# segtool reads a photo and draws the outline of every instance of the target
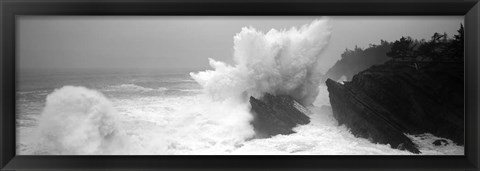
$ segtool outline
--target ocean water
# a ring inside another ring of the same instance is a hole
[[[393,149],[388,145],[371,143],[367,139],[354,137],[347,128],[338,124],[332,115],[328,98],[328,92],[324,85],[320,85],[318,95],[313,105],[307,107],[310,111],[311,123],[294,128],[296,133],[289,135],[279,135],[265,139],[252,139],[253,129],[249,123],[251,119],[248,102],[235,100],[214,101],[187,72],[179,73],[167,73],[156,71],[124,71],[120,72],[108,71],[76,71],[74,72],[29,72],[20,74],[17,81],[17,111],[16,115],[17,133],[17,154],[23,155],[90,154],[173,155],[194,154],[198,155],[221,154],[241,155],[245,154],[262,155],[266,154],[297,155],[414,155],[410,152]],[[435,146],[431,143],[439,138],[427,133],[422,135],[408,135],[419,147],[422,154],[433,155],[464,155],[464,147],[455,145],[451,140],[447,146]]]

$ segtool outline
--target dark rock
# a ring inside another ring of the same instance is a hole
[[[368,138],[375,142],[389,144],[394,148],[403,148],[412,152],[418,152],[417,148],[403,133],[414,134],[431,133],[437,136],[450,139],[460,145],[464,142],[463,132],[464,104],[463,88],[464,84],[463,73],[463,65],[455,63],[437,63],[417,65],[416,67],[405,63],[387,62],[386,64],[372,67],[354,76],[351,82],[347,82],[343,85],[331,80],[326,81],[334,116],[340,124],[345,124],[357,136]]]
[[[419,151],[411,140],[403,134],[403,129],[395,123],[390,121],[383,116],[390,115],[386,109],[378,105],[361,91],[352,87],[342,85],[329,79],[326,82],[330,95],[329,95],[334,116],[340,124],[345,124],[355,136],[366,138],[375,143],[389,144],[393,148],[410,151],[414,153],[419,153]]]
[[[447,140],[443,139],[438,139],[440,140],[435,140],[432,144],[436,145],[434,146],[439,146],[444,145],[444,146],[449,144]]]
[[[280,134],[287,135],[295,132],[291,129],[299,125],[307,124],[310,122],[310,118],[305,114],[309,111],[289,96],[282,95],[274,96],[266,93],[262,99],[255,99],[254,97],[250,97],[251,110],[254,115],[254,119],[252,122],[257,138],[265,138]]]

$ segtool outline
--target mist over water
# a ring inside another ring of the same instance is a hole
[[[76,77],[57,78],[57,82],[37,82],[38,87],[32,86],[16,93],[20,98],[17,108],[21,122],[31,119],[33,124],[26,124],[17,128],[18,134],[17,154],[136,154],[157,155],[190,154],[206,155],[213,154],[336,154],[413,154],[409,152],[393,149],[389,145],[373,144],[366,139],[354,137],[346,127],[338,125],[332,114],[326,86],[320,84],[321,74],[328,68],[321,68],[316,64],[334,59],[321,55],[328,43],[332,30],[325,17],[298,28],[293,27],[287,30],[272,30],[264,34],[251,27],[244,28],[234,38],[234,66],[209,58],[213,70],[173,75],[165,74],[102,75],[96,74]],[[311,123],[294,128],[296,133],[289,135],[279,135],[265,139],[253,139],[254,133],[251,123],[253,117],[250,112],[249,96],[260,97],[266,93],[288,95],[295,98],[310,110]],[[463,147],[452,144],[443,147],[435,147],[429,142],[436,138],[430,135],[411,136],[424,154],[463,154]]]

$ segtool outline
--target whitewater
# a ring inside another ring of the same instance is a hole
[[[181,73],[141,72],[78,72],[70,74],[58,73],[31,73],[19,79],[20,86],[17,92],[17,155],[124,155],[286,155],[413,155],[412,153],[391,148],[389,145],[372,143],[366,139],[355,137],[345,126],[339,125],[333,117],[326,87],[321,81],[322,75],[328,68],[319,67],[319,63],[337,59],[320,55],[327,46],[333,31],[326,17],[298,28],[279,30],[272,29],[266,33],[259,31],[252,27],[244,27],[234,38],[234,65],[210,59],[211,70]],[[310,124],[294,127],[295,134],[279,135],[264,139],[252,139],[255,133],[250,123],[253,118],[248,100],[250,96],[260,98],[266,93],[288,95],[294,98],[309,109]],[[444,146],[435,146],[431,143],[440,137],[426,133],[421,135],[408,135],[425,155],[464,155],[464,147],[456,145],[448,139],[449,144]]]

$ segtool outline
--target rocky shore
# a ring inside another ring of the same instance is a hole
[[[355,75],[350,82],[339,83],[329,79],[325,82],[328,88],[333,114],[340,124],[346,125],[355,136],[366,138],[373,142],[392,145],[391,147],[409,151],[415,153],[421,153],[405,134],[414,134],[430,133],[436,136],[450,139],[459,145],[464,145],[464,78],[463,63],[448,62],[426,63],[415,63],[390,61],[384,64],[371,67]]]

